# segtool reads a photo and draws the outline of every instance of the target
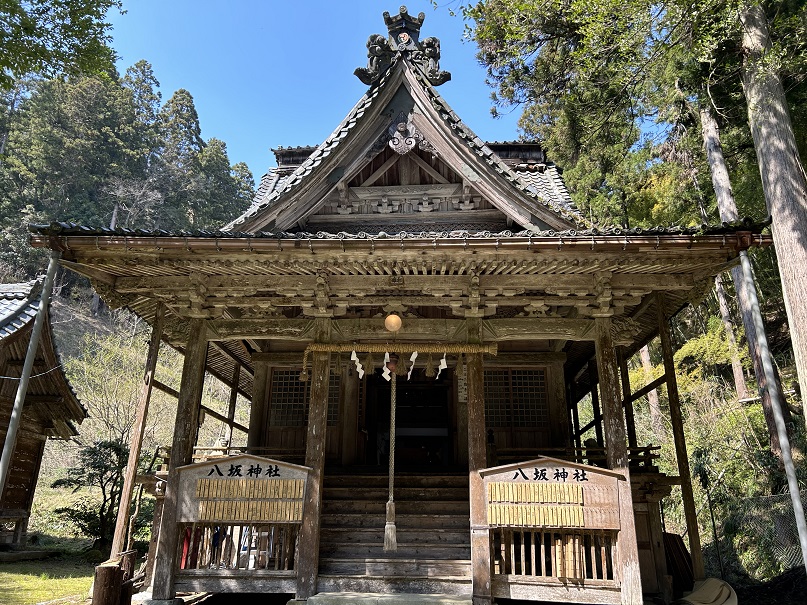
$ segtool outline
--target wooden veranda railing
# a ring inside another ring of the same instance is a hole
[[[498,527],[491,530],[491,575],[523,576],[539,579],[557,578],[576,581],[591,580],[614,581],[614,561],[617,531],[609,530],[559,530],[537,528],[521,529]]]
[[[558,448],[499,448],[489,434],[488,449],[488,461],[491,466],[511,463],[539,456],[546,456],[577,463],[602,467],[606,467],[606,449],[599,447],[592,447],[576,448],[572,447]],[[659,472],[655,462],[661,457],[659,453],[661,446],[649,445],[645,446],[628,448],[629,463],[632,471],[637,472]]]
[[[296,550],[299,527],[297,523],[279,523],[263,525],[245,524],[185,523],[178,526],[181,539],[181,548],[178,564],[180,570],[206,569],[215,570],[245,570],[291,571],[295,569]]]
[[[621,590],[618,552],[622,516],[633,515],[632,509],[620,505],[620,482],[626,480],[623,474],[595,466],[556,458],[543,457],[480,470],[483,498],[471,498],[471,518],[476,520],[476,535],[486,535],[488,552],[473,550],[472,568],[477,569],[482,555],[489,557],[490,583],[492,597],[546,602],[567,601],[604,604],[619,603]],[[475,573],[474,582],[483,580]]]
[[[176,529],[178,536],[174,566],[177,588],[194,591],[230,592],[237,588],[239,592],[293,592],[294,580],[299,564],[299,535],[304,516],[304,498],[309,469],[274,459],[245,454],[224,457],[214,454],[205,461],[179,468],[175,486],[178,501]]]

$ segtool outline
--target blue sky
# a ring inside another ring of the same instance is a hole
[[[317,145],[327,137],[367,89],[353,74],[354,68],[366,65],[366,40],[371,33],[387,34],[382,15],[385,10],[396,15],[401,1],[360,0],[347,2],[260,0],[124,0],[125,14],[111,14],[113,45],[120,57],[118,67],[121,72],[141,58],[151,62],[165,102],[179,87],[191,91],[199,114],[203,139],[214,137],[226,141],[231,162],[246,161],[257,180],[275,161],[270,149],[280,146]],[[462,41],[464,25],[462,18],[449,16],[449,7],[457,7],[459,2],[447,2],[435,11],[427,0],[406,3],[410,14],[426,13],[421,35],[441,38],[441,68],[452,72],[452,80],[439,88],[442,95],[471,129],[486,141],[515,139],[518,110],[495,120],[490,115],[490,89],[485,83],[485,70],[475,62],[475,44]]]

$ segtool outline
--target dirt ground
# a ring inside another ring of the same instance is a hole
[[[799,566],[765,583],[757,585],[735,588],[738,598],[739,605],[804,605],[807,601],[807,575],[803,566]]]

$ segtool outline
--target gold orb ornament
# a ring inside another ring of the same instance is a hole
[[[386,317],[384,323],[387,330],[391,332],[396,332],[401,329],[402,325],[402,320],[400,316],[394,313],[392,313]]]

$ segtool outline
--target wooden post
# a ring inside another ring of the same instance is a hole
[[[110,560],[100,565],[95,568],[94,578],[92,590],[92,605],[120,605],[122,592],[123,572],[118,562]]]
[[[319,556],[322,491],[324,472],[330,363],[330,354],[326,352],[313,352],[312,357],[312,368],[305,465],[311,468],[306,485],[303,520],[298,539],[296,600],[306,600],[316,593]]]
[[[600,403],[597,385],[598,387],[599,378],[597,370],[589,363],[589,377],[591,388],[591,393],[592,409],[596,440],[599,447],[604,447],[603,430],[603,417],[600,407]]]
[[[621,348],[619,356],[619,362],[622,387],[622,399],[627,429],[628,446],[632,448],[637,447],[637,440],[631,389],[627,359],[625,353],[624,348]]]
[[[131,431],[129,449],[129,455],[120,500],[111,550],[112,558],[126,549],[126,536],[129,523],[129,512],[146,423],[158,355],[162,336],[165,311],[164,303],[158,302],[148,350],[142,388],[138,400],[135,421]]]
[[[189,323],[189,336],[186,348],[179,394],[172,446],[169,462],[169,474],[161,519],[153,581],[153,599],[158,600],[173,599],[175,595],[174,586],[178,537],[176,519],[178,496],[178,468],[191,462],[194,442],[193,437],[196,433],[205,372],[206,356],[208,345],[206,337],[206,322],[202,319],[191,319]]]
[[[240,378],[241,368],[241,364],[235,364],[234,368],[227,417],[227,421],[224,437],[228,447],[231,447],[232,439],[233,425],[235,416],[238,393],[238,389]]]
[[[266,410],[268,406],[267,389],[269,374],[269,364],[264,361],[254,361],[253,393],[250,410],[249,429],[247,440],[247,453],[259,454],[259,449],[265,445],[266,418]]]
[[[682,497],[693,569],[694,578],[698,580],[705,578],[705,572],[691,478],[691,473],[686,448],[679,394],[677,386],[673,356],[673,349],[665,309],[665,299],[662,293],[656,293],[656,302],[658,321],[658,327],[663,359],[673,435],[679,474],[681,481]]]
[[[359,382],[358,373],[350,361],[342,373],[343,394],[342,399],[343,403],[342,414],[340,415],[342,428],[342,463],[345,467],[356,463],[357,456],[358,420],[358,406]]]
[[[484,379],[483,358],[481,352],[466,355],[467,388],[469,483],[471,538],[472,582],[473,605],[488,605],[492,602],[491,581],[490,540],[487,516],[486,496],[482,476],[477,472],[487,466],[487,444],[484,403]]]
[[[611,334],[611,317],[595,317],[596,342],[596,355],[606,440],[606,457],[609,468],[624,474],[624,481],[618,481],[618,492],[620,511],[620,528],[617,545],[621,588],[621,601],[623,605],[643,605],[643,600],[630,478],[626,436],[619,390],[619,380],[616,355]]]

